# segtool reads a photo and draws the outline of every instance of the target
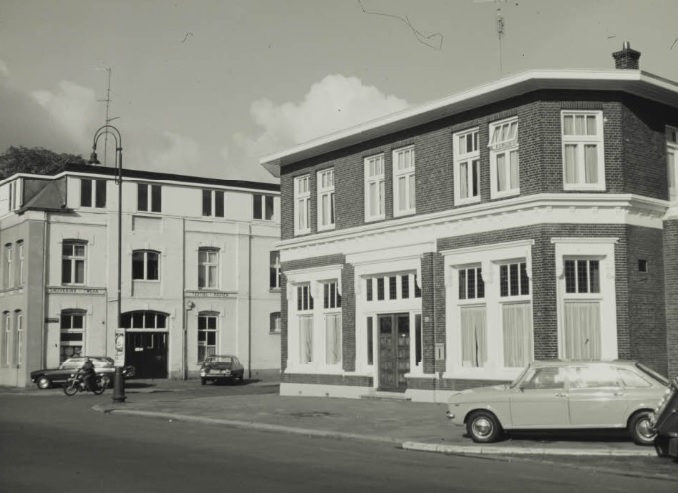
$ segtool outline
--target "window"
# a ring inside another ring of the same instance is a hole
[[[500,282],[499,291],[503,338],[503,358],[504,366],[513,368],[524,367],[532,360],[533,350],[533,335],[530,292],[530,281],[528,275],[526,262],[519,262],[499,265],[499,274]]]
[[[20,180],[16,180],[9,183],[9,211],[13,211],[20,207]]]
[[[678,128],[670,127],[666,126],[667,155],[667,167],[668,189],[669,201],[678,201]]]
[[[515,263],[500,265],[500,296],[503,297],[525,295],[529,295],[529,280],[526,269],[526,265],[525,261],[520,263]]]
[[[83,353],[85,329],[85,318],[86,312],[83,310],[70,309],[61,311],[60,324],[60,363],[71,357],[80,357]]]
[[[490,125],[490,141],[489,146],[490,150],[491,178],[491,193],[493,198],[519,194],[519,165],[518,142],[518,120],[514,117],[513,119],[501,121]]]
[[[484,302],[485,294],[484,284],[481,267],[458,268],[458,282],[459,286],[458,297],[460,301],[460,320],[461,334],[462,366],[479,367],[485,366],[488,359],[486,325],[486,306]]]
[[[219,190],[202,190],[202,216],[224,217],[224,192]]]
[[[335,198],[334,169],[318,172],[318,230],[325,230],[334,228],[335,224]]]
[[[149,212],[161,212],[161,185],[152,185],[139,183],[137,190],[137,207],[138,211]]]
[[[86,243],[81,241],[65,240],[62,245],[62,285],[81,285],[85,284]]]
[[[295,224],[295,234],[302,234],[310,232],[310,179],[309,175],[294,178]]]
[[[414,333],[415,340],[415,365],[418,367],[422,367],[423,361],[423,339],[422,322],[422,318],[421,314],[415,314],[415,335]]]
[[[280,333],[281,331],[281,312],[274,312],[270,313],[270,333]]]
[[[100,180],[84,179],[84,178],[80,180],[80,202],[81,207],[89,207],[104,208],[106,205],[106,180]]]
[[[15,352],[16,356],[15,359],[17,367],[21,367],[23,362],[23,316],[22,311],[18,310],[15,313],[16,340],[15,343]]]
[[[393,174],[394,208],[394,216],[398,216],[415,213],[416,209],[416,197],[415,190],[416,186],[415,177],[415,151],[414,146],[410,146],[393,151]]]
[[[24,270],[25,266],[24,249],[24,245],[23,241],[18,241],[16,245],[17,245],[18,266],[18,285],[23,287],[24,283]]]
[[[384,277],[365,277],[366,289],[366,302],[377,301],[400,300],[416,298],[421,298],[421,291],[418,285],[417,275],[414,273],[407,273],[403,274],[394,274]]]
[[[383,219],[385,218],[385,189],[384,166],[384,154],[375,155],[364,159],[365,173],[365,220],[368,221]]]
[[[197,336],[198,352],[198,362],[202,362],[207,357],[216,354],[217,342],[217,320],[218,314],[210,312],[199,313],[198,320],[198,332]]]
[[[311,289],[309,284],[305,284],[297,286],[297,311],[300,313],[298,317],[299,327],[299,341],[300,345],[299,352],[301,364],[313,363],[313,298],[311,294]]]
[[[13,254],[12,243],[5,244],[4,253],[4,267],[3,284],[5,288],[9,288],[13,287],[14,283],[13,270],[12,272],[13,262]]]
[[[123,328],[132,329],[167,329],[167,314],[159,312],[147,310],[139,310],[122,314],[121,323]]]
[[[198,289],[218,289],[219,254],[218,249],[212,248],[199,248],[198,255]]]
[[[2,349],[2,353],[0,356],[2,357],[1,366],[6,367],[10,365],[11,361],[11,317],[9,311],[5,311],[2,315],[2,325],[3,323],[2,332],[3,342]]]
[[[572,260],[565,260],[564,264],[565,268],[565,279],[566,293],[600,293],[600,267],[599,260],[574,259]]]
[[[313,310],[313,298],[310,291],[310,285],[305,284],[297,287],[297,311],[309,311]]]
[[[280,251],[270,251],[270,270],[269,283],[270,289],[279,289],[281,286],[281,274],[280,255]]]
[[[478,202],[480,199],[480,169],[479,138],[479,129],[475,129],[454,134],[453,140],[454,180],[454,190],[456,201],[459,204]]]
[[[253,219],[258,220],[273,220],[274,212],[274,197],[270,195],[254,194],[253,197]]]
[[[562,367],[544,367],[542,368],[537,368],[533,371],[532,375],[527,378],[521,386],[522,390],[557,390],[564,389],[567,369]]]
[[[159,280],[159,252],[141,250],[133,251],[132,260],[132,280]]]
[[[485,297],[484,284],[482,277],[482,267],[472,267],[470,268],[463,268],[458,270],[459,284],[459,300],[476,299],[480,299]]]
[[[368,317],[367,320],[367,365],[373,365],[374,356],[373,352],[374,350],[374,346],[373,321],[373,317]]]
[[[603,138],[602,112],[598,111],[580,112],[562,111],[562,127],[564,179],[564,190],[604,190],[605,186],[604,167]]]
[[[328,365],[336,365],[341,363],[342,359],[342,327],[341,304],[341,298],[336,281],[331,281],[322,283],[323,289],[323,315],[325,330],[325,363]]]

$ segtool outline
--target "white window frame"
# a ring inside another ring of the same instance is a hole
[[[490,142],[488,146],[490,150],[490,168],[491,190],[491,198],[501,198],[516,195],[520,193],[519,135],[519,124],[517,116],[491,123],[489,127]],[[505,182],[508,186],[505,190],[499,190],[500,172],[498,165],[498,159],[503,155],[505,162],[505,166],[502,174]],[[511,156],[515,155],[517,171],[516,183],[512,187]]]
[[[603,112],[600,110],[591,111],[579,110],[561,110],[561,116],[562,160],[563,186],[564,190],[599,191],[606,190],[605,169],[604,137]],[[566,117],[575,117],[584,116],[586,122],[586,116],[595,116],[595,121],[596,135],[565,135],[565,121]],[[597,175],[598,181],[595,183],[586,183],[582,181],[585,174],[585,148],[589,145],[596,145],[597,165]],[[576,151],[577,173],[580,178],[577,182],[571,183],[567,183],[566,168],[566,147],[571,145],[576,146]]]
[[[281,270],[280,251],[276,250],[272,250],[269,254],[269,289],[274,290],[279,290],[281,287]]]
[[[221,218],[225,217],[225,193],[223,190],[207,189],[202,189],[201,198],[202,201],[201,206],[202,212],[202,217],[210,217]],[[217,214],[217,196],[221,195],[222,206],[222,210],[220,215]],[[206,214],[204,201],[207,194],[209,197],[209,213]]]
[[[506,366],[504,362],[504,343],[503,308],[506,303],[530,303],[530,312],[532,313],[533,302],[532,274],[531,267],[532,261],[531,252],[535,240],[519,240],[521,241],[492,244],[443,251],[446,294],[446,325],[449,329],[445,345],[446,353],[446,366],[444,378],[469,378],[483,380],[512,380],[524,369]],[[485,306],[485,319],[487,360],[483,366],[464,366],[462,358],[461,308],[465,306]],[[500,297],[500,267],[509,263],[526,263],[526,273],[529,280],[529,295]],[[471,267],[481,267],[484,286],[484,298],[459,299],[459,270]],[[533,354],[534,331],[531,337]],[[530,326],[533,332],[532,314]],[[532,354],[529,360],[534,359]]]
[[[335,175],[334,168],[331,168],[317,172],[317,227],[318,231],[330,230],[335,228],[336,215],[335,200]]]
[[[269,221],[273,221],[275,217],[275,198],[273,195],[265,194],[253,194],[253,201],[252,216],[253,220]],[[259,201],[260,205],[261,212],[260,214],[256,214],[255,204]],[[271,207],[270,210],[270,217],[268,217],[267,210],[267,202],[270,202]]]
[[[461,131],[453,134],[453,149],[454,201],[456,205],[460,205],[476,203],[480,202],[481,171],[480,160],[479,131],[479,127],[477,127]],[[462,188],[461,183],[462,178],[461,167],[463,164],[467,165],[468,170],[466,178],[466,182],[468,197],[461,197]],[[473,191],[473,168],[477,168],[477,195],[472,195]],[[467,144],[470,135],[471,149],[469,152]],[[461,143],[462,139],[465,140],[464,144]]]
[[[107,195],[107,189],[106,191],[107,184],[107,180],[88,178],[80,178],[80,207],[87,208],[97,209],[101,209],[106,207]],[[84,182],[90,182],[90,195],[89,197],[90,205],[83,205],[83,186]],[[103,193],[104,205],[100,206],[97,206],[98,188],[100,182],[103,182],[104,191]]]
[[[393,170],[393,211],[394,217],[404,216],[416,213],[416,176],[415,149],[413,144],[408,146],[393,150],[392,154]],[[399,183],[403,179],[407,185],[404,188],[404,197],[401,197]],[[401,198],[405,203],[405,207],[401,207]]]
[[[24,342],[23,337],[24,336],[23,329],[23,314],[21,310],[16,310],[15,313],[16,338],[15,343],[16,366],[21,367],[23,363],[23,346]]]
[[[342,311],[341,304],[342,298],[339,289],[339,279],[321,281],[319,286],[322,291],[322,325],[324,344],[324,360],[325,366],[330,367],[334,366],[340,369],[342,365],[343,355],[342,318]],[[338,361],[329,361],[329,348],[327,318],[328,316],[338,318],[338,346]],[[328,306],[325,306],[325,290],[328,290]],[[334,295],[332,297],[331,286],[334,286]]]
[[[134,262],[134,253],[143,253],[143,278],[134,278],[134,269],[132,266],[131,279],[134,282],[160,282],[161,278],[161,252],[155,250],[147,249],[140,249],[132,251],[132,262]],[[149,279],[148,274],[149,254],[153,254],[157,256],[158,271],[158,275],[157,279]]]
[[[21,206],[22,200],[22,193],[21,180],[20,178],[13,181],[8,184],[8,209],[10,212],[16,210]]]
[[[13,246],[11,243],[7,243],[4,247],[4,270],[3,275],[5,288],[10,288],[14,287],[13,257]]]
[[[667,163],[668,195],[669,202],[678,202],[678,127],[666,126]]]
[[[62,347],[67,346],[80,347],[80,356],[85,355],[86,353],[86,336],[87,314],[84,310],[72,309],[65,309],[60,312],[59,350],[60,363],[61,363]],[[65,333],[70,334],[80,334],[81,336],[79,343],[71,344],[71,341],[62,341],[61,335]],[[82,328],[73,328],[73,317],[82,317]],[[71,328],[62,328],[63,323],[62,318],[68,315],[71,319]]]
[[[282,321],[281,316],[281,311],[271,312],[269,316],[270,323],[269,332],[271,334],[281,334],[281,325]]]
[[[208,311],[198,313],[198,322],[196,336],[196,356],[198,363],[202,363],[205,357],[218,354],[219,340],[219,314],[216,312]],[[214,334],[214,344],[208,344],[208,340],[209,334]],[[205,319],[205,328],[201,330],[200,325],[200,319]],[[209,324],[210,320],[214,320],[214,328],[209,328]],[[203,359],[200,358],[200,348],[204,348],[203,353]],[[204,341],[200,341],[201,334],[204,334]],[[211,354],[207,354],[209,348],[213,349]]]
[[[64,240],[62,243],[61,267],[63,270],[63,261],[68,260],[70,264],[70,282],[64,282],[63,276],[63,272],[62,270],[61,284],[67,286],[73,285],[78,286],[86,285],[88,272],[87,252],[88,250],[86,242],[79,240]],[[83,262],[83,277],[82,282],[77,282],[76,276],[77,272],[76,266],[79,262]],[[65,245],[71,245],[73,253],[71,255],[67,255],[62,252]],[[83,247],[83,255],[76,255],[76,247]]]
[[[137,183],[137,210],[140,212],[157,214],[162,213],[162,186],[157,184],[147,183]],[[153,210],[153,196],[156,189],[159,196],[159,210]],[[146,204],[142,204],[139,197],[140,191],[142,187],[146,187]]]
[[[17,247],[17,253],[19,265],[18,268],[18,275],[19,273],[18,283],[19,287],[24,285],[24,275],[25,261],[24,254],[25,250],[24,246],[24,242],[21,240],[16,243]]]
[[[299,176],[294,178],[294,227],[295,235],[307,234],[311,232],[311,218],[310,203],[311,199],[310,182],[310,174]]]
[[[2,365],[4,367],[8,367],[12,364],[11,337],[11,332],[12,328],[11,321],[11,314],[8,310],[2,313],[3,325],[2,332],[3,330],[4,347],[1,349],[4,351]]]
[[[564,343],[565,339],[564,328],[564,313],[566,299],[585,299],[600,302],[601,332],[601,360],[606,361],[618,358],[615,274],[615,246],[619,238],[610,238],[552,238],[551,242],[555,245],[555,252],[557,292],[558,358],[564,358]],[[566,259],[594,259],[599,261],[600,293],[565,293],[565,263]]]
[[[381,220],[385,219],[385,158],[383,153],[364,158],[364,167],[365,199],[364,206],[366,222]],[[372,191],[376,194],[374,202],[377,210],[372,210]]]
[[[219,289],[220,269],[220,249],[213,247],[200,247],[198,250],[198,290],[212,290]],[[205,253],[205,261],[201,261],[201,254]],[[203,272],[203,283],[201,284],[200,272]],[[214,261],[210,258],[214,254]],[[213,271],[213,276],[209,273]]]

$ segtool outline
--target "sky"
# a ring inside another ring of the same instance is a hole
[[[641,53],[640,69],[678,82],[678,0],[307,0],[0,0],[0,154],[10,146],[40,147],[89,157],[95,132],[106,120],[106,98],[110,121],[122,134],[124,167],[216,178],[276,182],[259,163],[261,157],[348,127],[530,69],[614,69],[612,52],[620,50],[625,40]],[[114,165],[112,138],[105,154],[103,137],[98,146],[100,161]],[[500,43],[497,34],[497,8],[501,9],[504,26]]]

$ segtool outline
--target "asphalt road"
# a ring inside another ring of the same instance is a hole
[[[656,493],[678,491],[678,481],[629,476],[587,468],[563,467],[555,462],[460,457],[404,451],[386,445],[347,441],[327,440],[126,416],[106,415],[90,410],[94,404],[110,401],[110,394],[99,397],[88,394],[68,398],[53,391],[35,395],[0,395],[0,493],[41,492],[94,493],[215,491],[286,492],[338,492],[387,491],[396,493],[418,491],[503,492],[628,492],[649,491]],[[238,392],[256,391],[244,388]],[[204,392],[219,392],[215,388]]]

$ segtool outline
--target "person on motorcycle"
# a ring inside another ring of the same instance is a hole
[[[88,358],[79,371],[82,373],[82,378],[85,385],[86,390],[93,390],[95,387],[95,375],[96,375],[94,366],[91,360]]]

